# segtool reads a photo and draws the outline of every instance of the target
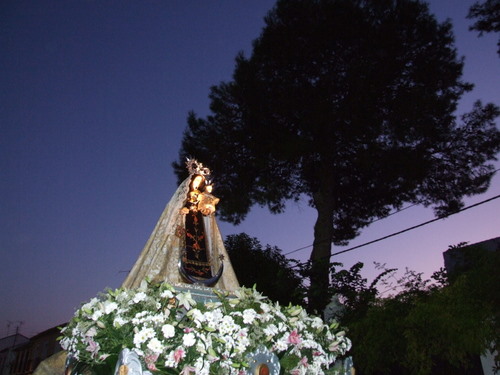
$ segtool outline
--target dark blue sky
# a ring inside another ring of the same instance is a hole
[[[209,87],[231,77],[237,51],[250,51],[251,41],[257,37],[263,25],[263,17],[275,2],[270,0],[170,1],[91,1],[5,0],[0,5],[0,195],[0,338],[7,333],[7,321],[25,321],[20,331],[29,336],[68,320],[77,306],[106,287],[118,287],[137,257],[176,186],[170,163],[176,159],[188,110],[207,115]],[[500,235],[498,215],[500,199],[409,233],[340,256],[335,259],[349,265],[360,259],[369,267],[373,259],[403,269],[407,266],[428,275],[442,265],[442,253],[448,246],[463,241],[476,242]],[[458,52],[466,57],[465,79],[477,85],[476,89],[465,97],[459,113],[469,110],[473,101],[480,99],[500,104],[500,60],[496,54],[496,36],[477,38],[477,34],[468,31],[467,10],[473,1],[434,0],[430,8],[442,21],[449,16],[454,21]],[[286,215],[273,216],[257,207],[239,228],[221,223],[222,234],[245,232],[287,252],[311,244],[315,213],[304,203],[291,205]],[[432,218],[431,209],[412,208],[370,226],[351,246],[383,236]],[[489,192],[466,202],[473,203],[500,194],[500,178],[496,175]],[[311,248],[293,254],[294,258],[307,259]]]

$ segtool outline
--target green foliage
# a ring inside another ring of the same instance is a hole
[[[255,285],[257,289],[272,300],[284,305],[291,303],[297,305],[304,305],[304,294],[305,290],[300,275],[292,268],[297,262],[286,258],[277,247],[272,247],[268,245],[264,248],[256,238],[252,238],[244,233],[226,236],[225,245],[238,278],[239,283],[243,286],[250,287]]]
[[[173,164],[179,178],[183,178],[185,157],[193,156],[210,166],[217,181],[218,195],[222,198],[218,208],[221,219],[237,223],[244,219],[253,204],[267,205],[272,213],[283,213],[287,200],[306,197],[319,214],[314,230],[315,239],[312,254],[310,307],[319,311],[324,307],[324,296],[327,292],[331,244],[345,244],[373,220],[408,202],[434,206],[437,215],[444,215],[461,208],[463,196],[481,193],[487,189],[493,167],[490,163],[500,149],[500,134],[494,122],[500,111],[495,105],[478,103],[459,121],[453,116],[461,96],[472,89],[472,85],[462,80],[463,60],[457,56],[451,24],[437,22],[425,3],[416,0],[384,1],[358,0],[280,0],[265,18],[265,28],[254,42],[251,56],[238,55],[232,80],[212,87],[210,95],[211,115],[201,119],[191,112],[183,139],[178,162]]]
[[[498,350],[500,298],[498,294],[500,258],[498,252],[489,252],[476,248],[469,248],[470,256],[475,259],[474,266],[454,276],[451,283],[446,278],[446,273],[442,270],[435,273],[437,283],[422,279],[422,274],[407,270],[395,285],[396,294],[385,298],[365,279],[360,276],[362,264],[358,263],[349,270],[334,271],[332,275],[333,287],[344,299],[346,308],[340,318],[340,323],[349,327],[349,334],[353,343],[352,353],[355,365],[364,374],[413,374],[418,375],[451,373],[456,374],[465,374],[473,359],[490,349],[491,345],[497,345],[493,349]],[[375,280],[381,284],[388,285],[387,277],[393,277],[393,270],[386,270]]]

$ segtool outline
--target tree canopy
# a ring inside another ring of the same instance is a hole
[[[467,18],[475,20],[474,24],[470,26],[470,30],[474,30],[479,31],[480,37],[484,32],[489,33],[493,32],[500,33],[500,0],[487,0],[482,3],[478,1],[473,4],[470,9]],[[498,48],[497,52],[500,56],[500,37],[497,44]]]
[[[473,85],[462,80],[463,59],[457,56],[451,23],[438,23],[424,2],[416,0],[279,0],[265,18],[265,25],[260,36],[254,41],[251,57],[238,54],[232,80],[210,88],[210,115],[205,118],[190,114],[175,169],[180,179],[184,177],[184,159],[189,156],[197,157],[212,169],[221,201],[219,213],[221,219],[239,223],[254,204],[267,205],[272,213],[283,213],[287,200],[307,198],[319,214],[314,229],[310,293],[308,299],[311,309],[321,310],[327,302],[329,262],[332,244],[345,244],[375,218],[382,217],[407,202],[433,206],[438,215],[459,209],[464,196],[482,193],[487,189],[493,168],[488,162],[494,159],[500,147],[500,136],[494,122],[500,111],[495,105],[478,103],[458,121],[454,114],[459,100]]]
[[[297,262],[289,259],[282,255],[280,249],[267,245],[264,248],[256,238],[251,237],[244,233],[239,234],[226,236],[225,244],[227,251],[238,278],[239,284],[250,288],[255,286],[257,290],[273,300],[278,302],[283,305],[287,305],[291,303],[295,305],[304,305],[304,286],[301,278],[299,274],[293,267]]]

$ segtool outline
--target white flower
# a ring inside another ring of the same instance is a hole
[[[267,335],[265,336],[271,336],[271,337],[276,335],[277,333],[278,335],[278,329],[275,324],[271,324],[264,328],[263,332]]]
[[[322,319],[318,317],[314,317],[312,320],[311,326],[314,328],[318,329],[322,329],[324,326],[323,320]]]
[[[97,331],[95,327],[90,327],[92,328],[89,328],[85,334],[86,337],[94,337],[97,333]]]
[[[164,290],[160,295],[161,298],[169,299],[174,297],[174,294],[169,290]]]
[[[194,366],[196,369],[196,375],[209,375],[209,370],[210,366],[209,362],[204,361],[203,357],[199,357],[196,361],[194,365]]]
[[[149,320],[154,323],[159,324],[163,323],[165,320],[165,316],[162,314],[157,314],[152,316],[147,320]]]
[[[143,292],[140,292],[136,294],[132,300],[134,303],[138,303],[146,299],[147,295]]]
[[[222,319],[218,327],[219,331],[222,335],[229,334],[240,327],[234,323],[234,321],[232,317],[227,315],[222,318]]]
[[[73,340],[68,337],[64,337],[60,342],[60,346],[65,350],[68,350],[70,348],[72,341]]]
[[[84,304],[81,308],[81,310],[90,310],[94,308],[94,304],[95,306],[99,301],[98,299],[94,297],[88,303]]]
[[[204,318],[204,320],[206,323],[208,328],[214,330],[218,327],[220,320],[222,320],[223,316],[224,316],[222,312],[218,307],[217,309],[216,309],[212,311],[208,311],[203,314]]]
[[[148,339],[154,337],[154,330],[150,328],[145,328],[135,333],[133,341],[137,348],[138,347]]]
[[[190,316],[195,324],[197,328],[201,328],[202,324],[202,323],[204,320],[204,316],[202,312],[198,309],[197,308],[193,308],[188,312],[188,316]]]
[[[164,348],[161,342],[155,337],[154,337],[148,342],[147,346],[151,351],[158,354],[162,353],[162,352]]]
[[[90,318],[94,321],[97,321],[103,314],[101,310],[96,310],[91,316]]]
[[[114,318],[113,322],[113,326],[116,328],[118,328],[122,326],[127,323],[129,322],[122,317],[118,315]]]
[[[183,337],[183,342],[184,346],[189,347],[193,346],[195,344],[196,340],[194,333],[191,332],[186,334]]]
[[[255,318],[257,315],[256,311],[253,309],[245,309],[243,312],[243,322],[246,324],[252,324],[255,319]]]
[[[189,291],[185,293],[180,293],[175,297],[178,299],[179,303],[179,305],[184,307],[187,310],[189,310],[192,305],[193,307],[196,303],[192,298],[191,294]]]
[[[263,313],[269,313],[271,310],[271,308],[269,304],[262,302],[261,304],[260,302],[260,307]]]
[[[289,329],[288,328],[283,322],[279,322],[277,327],[279,332],[285,332]]]
[[[109,314],[118,308],[118,306],[116,302],[109,301],[105,301],[103,304],[104,309],[103,309],[105,314]]]
[[[169,338],[174,337],[175,333],[175,328],[173,325],[169,324],[165,324],[162,328],[163,335],[168,339]]]
[[[274,349],[278,351],[283,351],[287,350],[288,346],[288,340],[282,337],[283,338],[281,338],[275,342]]]
[[[116,301],[120,303],[127,302],[130,300],[129,293],[130,295],[130,290],[124,290],[116,296]]]

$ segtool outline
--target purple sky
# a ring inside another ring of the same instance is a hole
[[[0,172],[0,337],[13,332],[13,325],[7,330],[7,323],[22,321],[21,333],[30,336],[70,319],[76,307],[107,287],[118,288],[126,275],[122,271],[131,268],[176,187],[176,181],[170,165],[176,159],[188,111],[193,110],[200,115],[207,115],[209,87],[231,77],[237,51],[250,51],[251,41],[257,37],[263,25],[263,17],[273,4],[272,0],[168,1],[89,1],[7,0],[0,3]],[[358,261],[365,261],[367,277],[374,274],[372,262],[377,261],[403,270],[407,267],[429,275],[443,265],[442,253],[448,246],[464,241],[472,243],[500,236],[500,199],[416,230],[333,258],[349,266]],[[481,38],[468,30],[467,10],[474,1],[434,0],[430,9],[442,20],[448,17],[454,20],[457,50],[466,58],[465,79],[477,85],[464,99],[459,114],[470,109],[473,101],[480,99],[500,104],[500,59],[496,53],[496,36],[488,35]],[[276,245],[286,253],[311,244],[315,212],[304,203],[291,205],[285,215],[274,216],[257,207],[238,228],[220,222],[223,235],[245,232],[266,244]],[[349,247],[387,235],[433,218],[432,210],[414,207],[369,226]],[[468,205],[500,194],[500,178],[497,173],[488,192],[468,200]],[[308,259],[308,248],[290,255],[297,259]]]

